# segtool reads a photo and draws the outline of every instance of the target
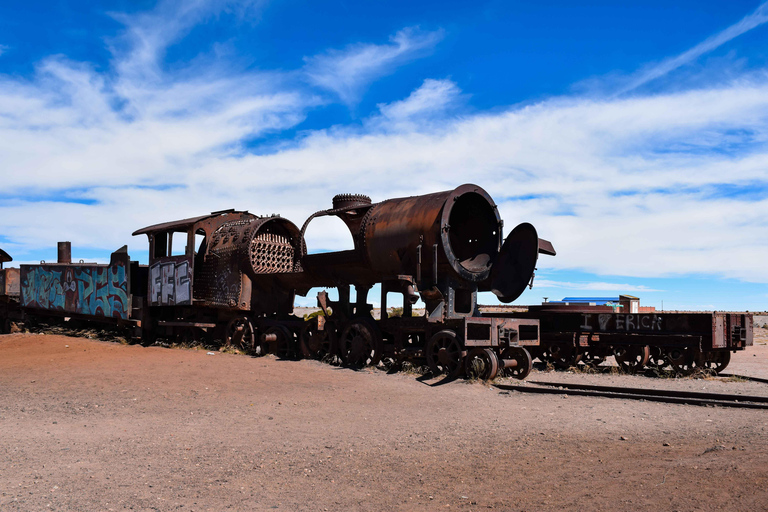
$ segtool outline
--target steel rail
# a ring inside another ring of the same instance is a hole
[[[666,403],[707,406],[715,406],[751,409],[768,409],[768,397],[680,391],[603,386],[595,386],[576,384],[529,381],[533,386],[495,384],[496,388],[509,391],[516,391],[529,393],[600,397],[652,401]]]
[[[768,379],[755,377],[724,373],[721,373],[716,375],[719,377],[730,378],[736,378],[748,381],[764,383],[768,383]]]

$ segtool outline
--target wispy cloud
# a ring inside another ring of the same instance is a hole
[[[9,50],[11,48],[7,45],[4,45],[0,44],[0,56],[1,56]]]
[[[393,72],[395,68],[429,52],[443,37],[442,31],[425,32],[416,27],[408,27],[391,36],[389,44],[358,44],[352,45],[343,50],[329,50],[325,53],[305,58],[305,73],[310,83],[334,92],[345,104],[353,104],[357,102],[362,88],[378,78]]]
[[[454,105],[458,102],[461,95],[461,91],[455,82],[446,79],[442,80],[426,79],[420,87],[415,90],[405,99],[386,104],[377,104],[382,116],[374,118],[401,129],[414,129],[414,122],[432,118],[436,116],[441,117]]]
[[[162,80],[164,76],[161,66],[162,59],[169,46],[183,38],[194,26],[223,12],[228,11],[234,12],[243,17],[258,17],[258,11],[267,0],[161,0],[153,10],[132,14],[115,12],[111,15],[124,25],[125,29],[120,36],[110,41],[110,47],[115,57],[114,65],[121,76],[134,81],[140,81],[149,85]]]
[[[660,63],[649,66],[639,71],[629,78],[628,83],[619,90],[618,94],[626,93],[663,76],[697,59],[701,56],[719,47],[737,37],[763,24],[768,22],[768,3],[763,3],[752,13],[720,32],[708,38],[686,51],[674,57],[668,58]]]
[[[603,292],[617,292],[621,293],[632,292],[656,292],[663,291],[640,285],[634,285],[617,283],[599,282],[571,282],[555,281],[536,278],[535,282],[536,288],[550,288],[574,290],[594,291]]]

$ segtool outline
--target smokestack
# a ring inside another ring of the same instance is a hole
[[[58,263],[63,264],[71,264],[71,242],[67,241],[63,242],[58,242]]]

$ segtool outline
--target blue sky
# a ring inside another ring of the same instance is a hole
[[[74,258],[106,260],[110,252],[127,242],[133,256],[146,259],[146,240],[129,234],[145,225],[232,207],[265,214],[278,212],[300,225],[314,210],[327,208],[336,192],[366,193],[375,200],[447,189],[469,181],[483,186],[497,200],[507,228],[528,220],[558,249],[558,257],[541,259],[535,285],[518,302],[531,303],[568,296],[634,294],[644,303],[667,309],[768,309],[768,144],[768,7],[758,2],[592,2],[586,7],[573,2],[336,2],[195,0],[191,1],[42,2],[0,5],[0,244],[18,261],[54,260],[56,240],[72,240]],[[317,223],[307,235],[310,248],[326,250],[347,246],[349,235],[333,223]]]

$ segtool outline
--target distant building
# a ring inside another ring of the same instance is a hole
[[[566,297],[559,301],[554,301],[544,302],[548,305],[552,305],[573,306],[574,308],[588,306],[607,306],[613,308],[614,311],[628,313],[646,313],[655,311],[655,307],[643,307],[639,306],[640,298],[628,295],[621,295],[617,297]]]

